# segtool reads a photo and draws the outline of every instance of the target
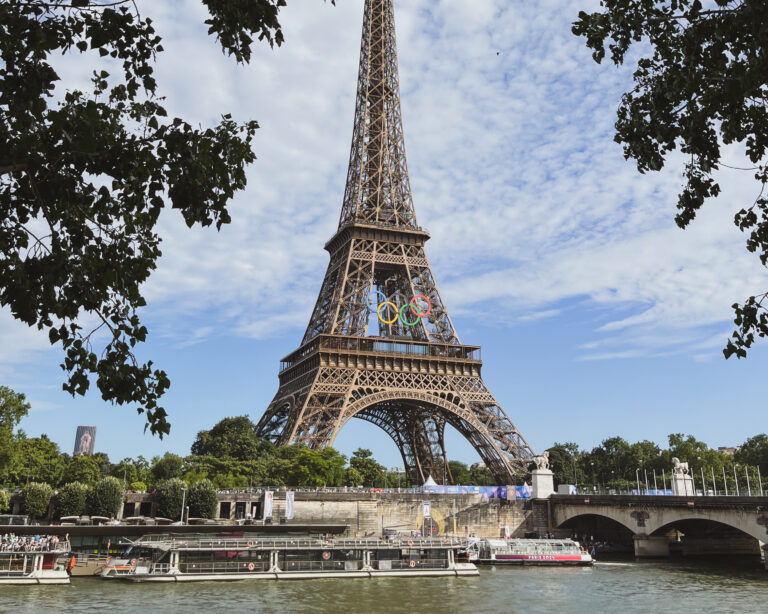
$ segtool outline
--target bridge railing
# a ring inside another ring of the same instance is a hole
[[[699,488],[693,489],[689,489],[685,492],[673,493],[672,489],[666,489],[662,488],[656,489],[651,488],[647,489],[642,487],[639,489],[618,489],[587,487],[572,487],[571,491],[567,493],[561,492],[557,494],[565,494],[581,496],[597,495],[648,496],[715,496],[720,497],[724,496],[743,497],[761,497],[768,496],[768,489],[761,490],[755,489],[745,491],[741,489],[737,492],[731,489],[725,490],[708,488],[704,489]]]

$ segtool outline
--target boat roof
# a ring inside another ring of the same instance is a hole
[[[290,537],[236,536],[187,535],[160,534],[162,535],[145,535],[135,542],[134,546],[170,550],[209,550],[213,551],[232,550],[320,550],[343,549],[405,549],[409,548],[428,549],[463,548],[467,546],[467,539],[452,537],[417,538],[390,540],[353,538],[327,540],[307,537]]]

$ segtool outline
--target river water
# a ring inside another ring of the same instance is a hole
[[[597,563],[593,568],[509,567],[483,567],[476,578],[373,579],[287,581],[215,582],[179,584],[131,584],[87,578],[75,578],[71,586],[31,587],[0,587],[0,609],[2,613],[132,614],[273,612],[278,613],[409,613],[454,612],[468,614],[491,612],[516,613],[668,613],[768,613],[768,572],[758,565],[679,561],[638,561],[627,559]]]

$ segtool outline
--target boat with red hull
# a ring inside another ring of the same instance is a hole
[[[593,557],[577,542],[570,539],[481,539],[470,545],[468,549],[469,560],[477,564],[500,565],[575,565],[579,566],[590,565],[594,563]]]

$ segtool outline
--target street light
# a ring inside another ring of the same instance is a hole
[[[734,464],[734,475],[736,486],[736,495],[739,496],[739,487],[737,474],[736,470],[739,465],[738,466],[738,463]]]
[[[183,499],[182,497],[181,516],[181,523],[184,524],[184,518],[185,500],[186,490],[188,490],[184,487],[182,487]]]
[[[748,472],[748,468],[749,467],[745,466],[745,473],[748,490],[748,496],[752,497],[751,496],[751,489]]]
[[[639,474],[640,468],[637,468],[636,471],[636,478],[638,494],[642,494],[641,493],[639,478]]]

